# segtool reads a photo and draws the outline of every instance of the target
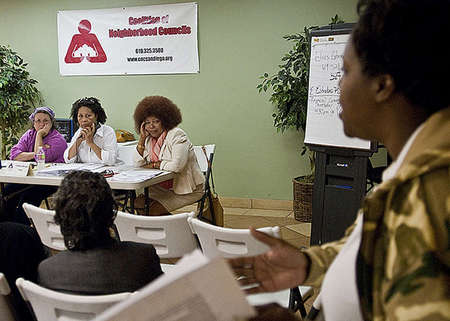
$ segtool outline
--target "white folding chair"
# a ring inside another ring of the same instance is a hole
[[[119,211],[117,215],[114,223],[116,227],[121,241],[131,241],[152,244],[155,248],[157,253],[160,258],[178,258],[186,254],[191,252],[198,247],[197,241],[192,233],[187,221],[188,217],[192,217],[196,214],[194,212],[171,215],[159,216],[143,216],[126,213]]]
[[[133,165],[133,155],[135,148],[136,150],[137,141],[128,141],[130,142],[118,143],[118,154],[117,158],[125,164],[128,165]]]
[[[117,157],[119,162],[123,162],[123,164],[128,165],[133,165],[133,155],[137,145],[137,141],[129,141],[122,143],[118,143],[118,155]],[[135,190],[113,190],[114,199],[115,199],[117,203],[122,209],[122,211],[131,210],[128,206],[128,203],[130,199],[134,202],[135,197],[136,199],[136,194]]]
[[[25,212],[28,217],[32,222],[35,228],[38,233],[43,244],[49,248],[61,251],[66,249],[64,242],[64,239],[59,226],[54,221],[55,210],[50,210],[44,209],[27,203],[23,203],[23,208]]]
[[[243,256],[252,256],[261,254],[269,250],[268,246],[254,238],[251,234],[249,229],[238,229],[226,228],[212,225],[195,218],[189,218],[188,221],[193,233],[197,235],[202,249],[205,256],[211,258],[219,256],[229,258]],[[303,304],[303,300],[302,296],[311,291],[311,287],[301,287],[270,293],[265,293],[246,296],[248,300],[252,305],[257,305],[275,301],[282,306],[289,307],[292,311],[300,310],[303,317],[307,314]],[[279,226],[269,227],[260,228],[257,230],[278,238],[280,237],[279,230]]]
[[[199,205],[199,211],[198,217],[201,219],[206,220],[206,218],[203,218],[202,215],[206,200],[208,199],[209,204],[212,204],[212,198],[210,181],[211,179],[213,190],[214,188],[214,183],[212,173],[212,167],[215,149],[215,144],[207,144],[209,145],[197,146],[193,146],[193,149],[196,156],[198,165],[205,176],[205,182],[204,193],[201,199],[198,201]],[[213,209],[211,205],[211,222],[209,223],[215,224],[215,214]]]
[[[11,292],[9,285],[3,273],[0,273],[0,320],[5,321],[15,321],[15,317],[14,316],[15,314],[11,304],[9,296]]]
[[[17,278],[16,284],[24,300],[29,302],[38,321],[67,321],[90,320],[94,318],[99,314],[111,306],[129,297],[132,293],[128,292],[106,295],[76,295],[57,292],[40,286],[30,281],[25,280],[22,278]]]
[[[227,258],[242,256],[251,256],[261,254],[269,250],[269,247],[265,244],[257,240],[250,235],[250,230],[246,229],[235,229],[216,226],[202,221],[196,218],[189,218],[188,221],[193,233],[197,235],[204,255],[209,258],[213,258],[219,256]],[[279,238],[279,226],[273,227],[266,227],[258,229],[258,230]]]
[[[208,162],[202,149],[202,147],[205,147],[205,150],[209,160],[211,156],[215,151],[215,144],[209,144],[207,145],[197,145],[193,146],[193,149],[197,159],[197,162],[199,166],[201,171],[206,175],[206,173],[208,169]]]

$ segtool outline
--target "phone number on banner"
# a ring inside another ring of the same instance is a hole
[[[163,48],[136,48],[135,50],[136,54],[140,54],[155,53],[162,53],[164,52]]]

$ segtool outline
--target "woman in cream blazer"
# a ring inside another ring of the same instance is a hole
[[[181,113],[177,106],[167,98],[160,96],[150,96],[145,98],[137,105],[134,115],[135,126],[140,135],[139,142],[134,153],[134,162],[136,167],[141,167],[159,169],[175,173],[174,179],[149,187],[149,194],[151,199],[149,215],[163,215],[182,207],[196,202],[202,197],[204,186],[204,177],[198,165],[192,144],[184,131],[176,126],[182,121]],[[142,207],[143,199],[137,198],[136,208]]]

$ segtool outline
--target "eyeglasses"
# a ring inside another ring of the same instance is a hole
[[[41,123],[45,125],[51,122],[48,120],[34,120],[34,123],[37,124],[41,124]]]
[[[146,121],[145,120],[144,125],[150,125],[150,124],[154,126],[157,125],[159,125],[161,122],[161,120],[153,120],[151,121]]]

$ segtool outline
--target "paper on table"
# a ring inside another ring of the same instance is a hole
[[[28,176],[31,168],[31,162],[13,161],[2,160],[2,167],[0,170],[0,175],[9,176]]]
[[[255,315],[254,309],[247,303],[246,299],[229,267],[223,258],[217,258],[210,261],[202,255],[200,251],[196,250],[179,261],[171,271],[157,279],[126,300],[110,308],[97,317],[94,321],[148,321],[152,320],[165,321],[181,320],[186,321],[208,321],[212,320],[231,321],[238,317],[251,317]]]
[[[115,180],[125,182],[142,182],[151,178],[155,177],[164,173],[164,171],[158,170],[141,170],[137,169],[135,170],[131,170],[119,172],[119,173],[110,178],[110,180]]]
[[[40,176],[60,176],[64,175],[73,170],[80,170],[95,171],[105,166],[104,164],[92,163],[54,163],[50,167],[39,170],[36,171],[35,175]]]

